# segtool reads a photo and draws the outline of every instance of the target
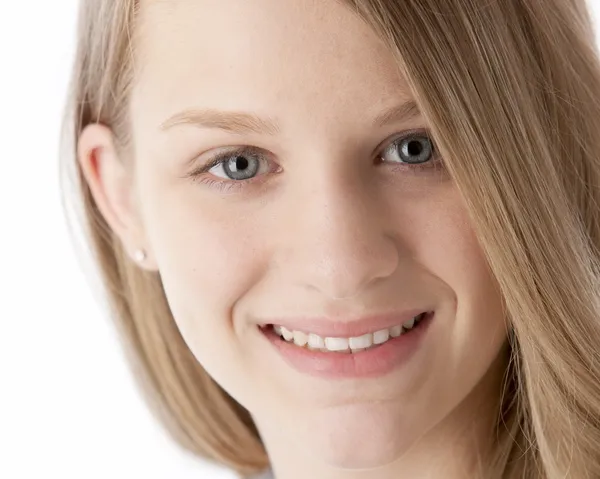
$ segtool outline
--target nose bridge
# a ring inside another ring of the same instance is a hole
[[[319,175],[312,181],[296,187],[291,199],[296,206],[288,210],[289,225],[285,239],[281,246],[285,251],[285,267],[294,280],[309,288],[318,290],[329,298],[340,299],[354,296],[376,280],[391,275],[398,265],[398,255],[393,239],[386,230],[384,220],[381,216],[387,208],[378,208],[378,196],[369,193],[368,188],[357,173],[341,175],[339,170]]]

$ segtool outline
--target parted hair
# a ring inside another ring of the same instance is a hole
[[[473,227],[501,291],[506,314],[512,329],[509,339],[511,355],[498,414],[494,452],[487,460],[491,476],[506,479],[600,478],[600,66],[591,16],[583,0],[344,0],[347,5],[387,43],[411,89],[452,178],[463,198]],[[131,133],[128,100],[135,73],[138,0],[81,0],[77,50],[65,123],[67,153],[61,157],[61,175],[65,202],[81,224],[102,284],[104,296],[136,376],[154,412],[181,446],[247,476],[269,467],[269,460],[251,416],[207,374],[184,343],[167,304],[159,272],[147,272],[134,265],[98,210],[76,157],[77,139],[87,125],[98,122],[112,128],[119,148],[126,152]]]

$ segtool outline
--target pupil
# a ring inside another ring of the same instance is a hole
[[[412,155],[418,155],[422,152],[422,147],[419,142],[414,141],[410,141],[408,145],[408,152]]]
[[[246,164],[248,163],[246,158],[240,156],[236,158],[236,170],[241,170],[247,168],[248,165]]]

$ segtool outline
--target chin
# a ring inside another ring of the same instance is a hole
[[[370,405],[349,406],[323,412],[316,421],[312,423],[312,430],[307,430],[306,440],[310,455],[334,468],[358,470],[376,468],[388,465],[399,459],[418,438],[413,421],[409,424],[408,419],[397,411],[391,412],[389,407]]]

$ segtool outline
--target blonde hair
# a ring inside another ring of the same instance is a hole
[[[495,478],[517,479],[600,478],[600,88],[600,68],[592,25],[584,0],[508,0],[483,2],[476,0],[349,0],[345,1],[387,42],[410,86],[469,213],[473,227],[501,289],[507,315],[513,329],[510,335],[511,356],[498,420],[496,449],[490,463]],[[186,448],[247,475],[268,467],[268,457],[248,411],[225,393],[196,361],[181,338],[166,301],[159,274],[145,272],[133,265],[96,207],[77,161],[71,156],[62,166],[65,179],[77,185],[78,194],[64,197],[80,208],[111,308],[140,382],[157,412],[175,438]],[[75,142],[86,125],[96,122],[110,126],[124,149],[129,140],[127,101],[134,71],[136,0],[83,0],[68,122],[70,139]]]

